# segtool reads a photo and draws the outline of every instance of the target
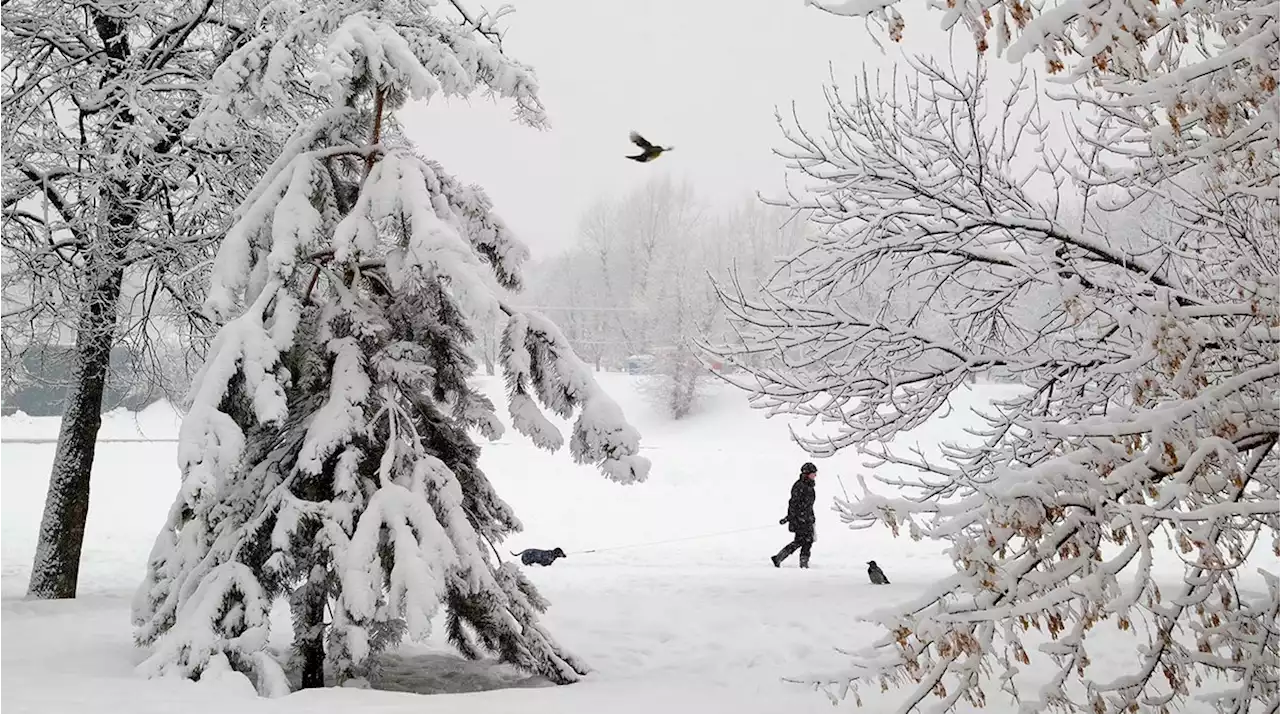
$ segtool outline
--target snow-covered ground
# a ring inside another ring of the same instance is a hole
[[[352,713],[447,712],[595,713],[830,712],[828,698],[782,679],[838,670],[844,659],[834,648],[860,646],[877,633],[858,616],[917,593],[950,569],[936,544],[894,538],[884,530],[849,531],[825,505],[844,487],[854,488],[860,465],[852,453],[820,462],[818,536],[810,571],[797,570],[795,557],[778,571],[767,560],[789,537],[778,521],[803,453],[788,440],[787,423],[749,410],[742,395],[717,385],[698,414],[678,423],[666,420],[640,397],[632,377],[604,374],[599,378],[644,436],[644,452],[655,464],[648,483],[616,486],[566,455],[541,452],[513,432],[486,448],[480,463],[525,524],[525,532],[505,543],[507,549],[563,547],[571,556],[553,567],[528,570],[553,605],[544,620],[556,637],[595,670],[583,683],[553,688],[501,666],[462,661],[440,640],[406,646],[389,658],[375,690],[331,689],[299,692],[280,699],[259,699],[243,677],[208,678],[201,682],[144,680],[131,670],[142,654],[132,646],[128,601],[143,572],[145,558],[177,487],[174,444],[178,418],[162,404],[138,414],[108,414],[102,438],[154,439],[148,442],[105,442],[99,445],[78,600],[68,602],[23,601],[54,445],[13,441],[57,436],[57,419],[4,418],[0,480],[3,616],[0,703],[5,712],[55,713],[286,712],[343,711]],[[1010,387],[983,385],[960,400],[951,416],[927,424],[912,435],[927,451],[941,439],[962,441],[968,405]],[[1121,669],[1132,656],[1133,643],[1116,632],[1114,645],[1093,650],[1093,667]],[[869,585],[864,561],[877,559],[894,583],[888,587]],[[1014,711],[1007,698],[991,691],[986,711]],[[888,711],[890,698],[864,696],[868,711]],[[501,382],[486,378],[485,390],[499,398]],[[280,627],[279,644],[288,642],[287,626]],[[439,694],[426,701],[416,693]]]

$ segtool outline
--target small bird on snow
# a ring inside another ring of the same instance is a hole
[[[889,580],[885,574],[874,561],[868,561],[868,574],[871,582],[878,585],[889,584]]]
[[[669,151],[674,149],[674,147],[665,147],[654,145],[635,131],[630,131],[630,140],[642,149],[641,153],[636,155],[630,155],[626,157],[638,162],[648,162],[657,158],[664,152]]]

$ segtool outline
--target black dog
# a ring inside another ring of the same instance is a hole
[[[514,556],[520,557],[522,565],[528,565],[537,564],[543,566],[549,566],[553,564],[557,558],[566,558],[567,556],[561,548],[558,547],[552,550],[534,549],[527,549],[518,553],[510,553]]]
[[[890,582],[885,574],[874,561],[868,561],[868,574],[872,583],[878,585],[889,584]]]

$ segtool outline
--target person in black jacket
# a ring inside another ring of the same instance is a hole
[[[794,534],[794,540],[769,559],[775,567],[779,567],[783,561],[798,549],[800,553],[800,568],[808,568],[812,545],[815,540],[815,522],[814,505],[816,498],[815,481],[817,474],[817,468],[813,463],[807,462],[802,465],[799,478],[792,487],[786,516],[778,522],[788,525],[788,529]]]

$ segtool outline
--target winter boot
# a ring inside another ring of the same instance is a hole
[[[803,569],[809,569],[809,558],[805,557],[801,557],[799,563],[799,567]]]
[[[771,561],[776,568],[780,567],[781,563],[787,559],[799,546],[794,542],[785,546],[775,555],[770,558]]]

